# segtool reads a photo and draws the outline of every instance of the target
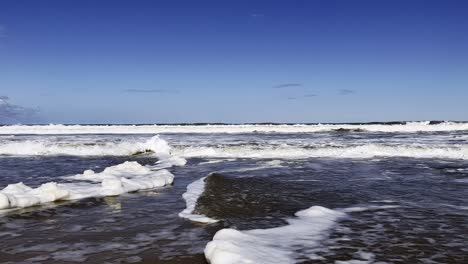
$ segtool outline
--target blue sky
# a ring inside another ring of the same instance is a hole
[[[353,122],[399,120],[468,120],[468,3],[464,1],[248,1],[44,1],[5,0],[0,3],[0,122],[83,123],[221,122]]]

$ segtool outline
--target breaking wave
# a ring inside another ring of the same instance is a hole
[[[230,133],[234,134],[239,133],[307,133],[333,131],[346,131],[391,132],[404,132],[457,131],[468,130],[468,123],[452,122],[426,122],[408,122],[356,124],[235,124],[217,124],[195,125],[191,124],[183,125],[63,125],[59,124],[43,125],[20,125],[0,126],[0,134],[14,135],[17,134],[149,134],[172,133]]]
[[[419,145],[395,145],[365,144],[367,145],[349,146],[324,146],[304,147],[288,145],[276,146],[270,146],[266,145],[262,146],[245,145],[241,146],[203,147],[196,147],[180,148],[174,149],[174,154],[178,155],[185,158],[200,157],[215,158],[269,158],[273,159],[277,158],[286,159],[301,159],[315,157],[346,158],[396,157],[429,158],[458,159],[468,159],[468,145],[437,146]]]
[[[254,143],[249,143],[237,145],[221,144],[208,146],[195,144],[181,145],[171,148],[166,141],[157,136],[147,139],[112,139],[101,141],[95,139],[76,141],[68,139],[62,140],[56,140],[49,138],[38,137],[33,139],[24,140],[8,139],[0,142],[0,155],[31,156],[56,155],[87,156],[124,156],[144,154],[152,154],[158,157],[163,156],[165,161],[170,157],[193,158],[197,157],[208,158],[238,158],[299,159],[319,157],[340,158],[400,157],[423,158],[468,159],[468,144],[408,144],[404,142],[397,144],[382,144],[374,143],[341,145],[321,144],[305,141],[300,144],[293,143],[273,144],[264,143],[260,144]]]
[[[116,142],[109,141],[103,142],[88,142],[58,141],[36,139],[34,140],[10,141],[0,141],[0,155],[23,155],[27,156],[36,155],[62,155],[85,156],[123,156],[147,153],[154,153],[158,155],[165,155],[169,154],[170,148],[166,141],[157,136],[155,136],[147,140],[131,140]]]

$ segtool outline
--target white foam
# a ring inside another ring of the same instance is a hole
[[[378,264],[386,264],[386,262],[375,262],[375,256],[373,253],[361,251],[359,251],[355,253],[354,256],[356,259],[347,260],[335,261],[335,264],[373,264],[371,263]]]
[[[184,166],[187,162],[187,160],[183,158],[174,156],[168,156],[170,157],[163,158],[157,161],[155,165],[147,166],[150,167],[152,169],[160,169],[169,168],[175,166]]]
[[[208,243],[205,249],[205,255],[211,264],[218,264],[267,263],[271,264],[278,263],[284,264],[289,263],[296,263],[295,259],[297,256],[297,250],[307,251],[302,253],[311,257],[316,257],[313,253],[313,248],[318,246],[319,242],[327,237],[326,231],[330,229],[339,219],[345,216],[345,213],[329,209],[319,206],[313,206],[308,209],[300,211],[296,213],[296,218],[288,220],[289,225],[275,228],[240,231],[232,229],[222,229],[215,234],[212,241]]]
[[[196,147],[174,148],[173,153],[178,156],[186,158],[200,157],[207,158],[264,158],[273,159],[277,158],[286,159],[301,159],[315,157],[348,158],[396,157],[432,158],[453,159],[468,159],[468,145],[453,145],[449,146],[443,145],[394,145],[372,144],[366,144],[364,145],[331,147],[327,145],[311,148],[289,145],[282,145],[281,147],[268,145],[258,146],[247,145],[239,146],[233,146],[225,145],[221,147]]]
[[[456,179],[455,182],[460,183],[468,183],[468,178],[465,178],[461,179]]]
[[[114,142],[108,141],[104,143],[96,143],[94,138],[92,142],[74,142],[70,141],[58,142],[52,138],[20,141],[4,141],[0,142],[0,155],[64,155],[87,156],[125,156],[149,151],[158,155],[166,157],[170,154],[170,147],[167,142],[156,135],[150,139],[137,141],[135,140],[130,140],[118,142]]]
[[[161,187],[172,184],[175,176],[164,168],[175,166],[185,166],[186,160],[182,158],[170,155],[171,148],[167,142],[157,136],[155,136],[143,143],[135,144],[133,151],[137,149],[145,151],[149,149],[155,152],[159,160],[155,165],[149,166],[143,166],[136,162],[125,162],[121,164],[105,168],[102,172],[97,173],[91,170],[87,170],[82,174],[64,177],[62,177],[76,182],[68,183],[59,183],[53,182],[45,183],[36,188],[32,188],[21,183],[11,184],[0,191],[0,208],[1,212],[6,212],[12,209],[28,207],[60,200],[73,200],[94,197],[113,196],[136,191]],[[59,153],[50,150],[52,148],[45,148],[46,153]],[[78,154],[84,154],[79,151],[71,153]]]
[[[257,165],[258,166],[243,168],[239,168],[235,169],[225,170],[220,171],[220,173],[240,172],[256,171],[259,170],[266,169],[281,168],[285,167],[281,164],[283,164],[283,161],[279,160],[273,160],[269,161],[258,162]]]
[[[54,137],[42,137],[31,140],[15,141],[8,140],[0,141],[0,155],[65,155],[88,156],[103,156],[108,155],[123,156],[147,152],[151,152],[162,159],[166,164],[160,164],[163,168],[170,161],[174,165],[186,163],[182,158],[191,158],[195,157],[223,159],[250,158],[271,159],[301,159],[315,157],[352,158],[397,157],[456,159],[468,159],[468,146],[464,144],[414,144],[410,143],[398,144],[388,144],[370,143],[358,145],[354,144],[340,145],[330,145],[330,143],[322,143],[309,146],[309,141],[284,143],[277,145],[266,142],[260,145],[233,145],[225,144],[214,147],[192,144],[188,146],[178,146],[172,149],[166,141],[157,136],[147,139],[126,139],[121,141],[109,140],[102,143],[93,138],[89,139],[81,138],[76,142],[68,138],[57,141]]]
[[[186,218],[192,221],[204,223],[213,223],[218,221],[218,220],[210,218],[204,215],[194,214],[195,207],[198,199],[204,191],[205,185],[205,181],[206,177],[205,177],[193,182],[187,186],[187,191],[183,195],[183,197],[186,202],[186,209],[179,213],[179,217]]]
[[[6,187],[0,191],[0,209],[18,208],[22,208],[55,201],[66,198],[69,194],[68,191],[61,188],[54,182],[45,183],[40,186],[36,188],[31,188],[27,186],[21,182],[16,184],[11,184]]]
[[[174,177],[168,170],[162,170],[154,171],[136,162],[128,162],[128,161],[118,165],[106,168],[103,172],[97,173],[91,170],[87,170],[82,174],[66,177],[64,178],[75,180],[87,181],[95,183],[100,183],[100,185],[82,183],[81,185],[73,183],[71,184],[61,184],[60,187],[67,189],[70,193],[67,199],[82,199],[80,198],[118,195],[124,193],[166,186],[172,184]]]
[[[429,122],[409,122],[408,124],[396,125],[372,124],[359,125],[335,124],[317,124],[313,125],[299,124],[255,124],[233,125],[63,125],[59,124],[43,125],[13,125],[0,127],[0,134],[14,135],[21,134],[146,134],[169,133],[268,133],[309,133],[329,131],[340,129],[359,129],[374,132],[408,132],[433,131],[457,131],[468,130],[468,123],[463,123],[445,122],[429,126]]]
[[[468,206],[463,206],[448,204],[441,204],[441,205],[450,207],[455,209],[464,210],[468,210]]]
[[[358,212],[368,211],[375,210],[392,209],[399,208],[402,206],[396,205],[386,205],[376,206],[370,205],[372,206],[362,206],[350,207],[342,210],[342,211],[347,213]]]
[[[174,177],[168,170],[159,170],[155,171],[143,166],[136,162],[124,162],[124,163],[106,168],[103,172],[97,173],[91,170],[87,170],[82,174],[67,177],[68,179],[81,181],[83,182],[62,183],[48,182],[36,188],[32,188],[21,183],[11,184],[0,191],[0,209],[23,208],[55,201],[62,200],[73,200],[94,197],[113,196],[125,193],[165,186],[173,183]]]
[[[210,160],[205,162],[201,162],[197,165],[217,164],[215,163],[229,162],[237,160],[235,159],[216,159],[214,160]]]

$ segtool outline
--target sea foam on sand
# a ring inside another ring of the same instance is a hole
[[[125,193],[165,186],[171,184],[175,176],[165,169],[154,171],[136,162],[124,162],[124,163],[106,168],[103,172],[97,173],[91,170],[87,170],[82,174],[66,177],[67,179],[78,180],[81,182],[63,183],[49,182],[41,185],[36,188],[32,188],[22,183],[10,184],[0,191],[0,209],[22,208],[59,200],[74,200],[92,197],[113,196]]]
[[[73,183],[69,184],[60,184],[59,186],[70,191],[69,199],[79,199],[88,197],[103,196],[118,195],[124,193],[165,186],[173,183],[174,176],[166,169],[154,171],[136,162],[127,162],[107,168],[102,173],[96,173],[91,170],[86,170],[83,174],[67,177],[69,179],[93,182],[80,186]]]
[[[193,182],[187,186],[187,191],[183,195],[183,197],[186,202],[186,209],[179,213],[179,217],[186,218],[192,221],[204,223],[211,223],[218,222],[218,220],[210,218],[206,216],[197,214],[194,213],[197,201],[200,196],[204,191],[205,185],[205,181],[206,177],[204,177],[194,182]]]
[[[44,203],[51,202],[62,199],[64,199],[69,196],[69,192],[66,190],[58,186],[57,183],[53,182],[46,183],[36,188],[32,188],[23,184],[22,182],[18,183],[9,185],[0,191],[0,209],[18,208],[22,208]]]
[[[322,259],[316,254],[320,247],[320,243],[327,238],[330,229],[341,219],[349,215],[347,213],[357,213],[372,210],[383,210],[400,208],[400,206],[394,205],[366,205],[333,210],[320,206],[313,206],[307,209],[296,212],[296,218],[287,219],[288,225],[274,228],[241,231],[229,228],[218,231],[210,242],[206,246],[204,251],[206,259],[212,264],[280,264],[297,263],[298,258],[303,259]],[[358,252],[358,258],[363,260],[353,260],[338,262],[341,263],[372,263],[374,258],[373,253]]]
[[[240,231],[233,229],[222,229],[215,234],[212,241],[208,243],[204,251],[206,257],[209,262],[213,264],[241,264],[254,263],[259,264],[263,263],[273,264],[277,263],[279,264],[296,263],[297,251],[302,250],[301,254],[305,254],[311,258],[316,257],[311,249],[318,246],[319,242],[325,238],[329,229],[341,218],[345,216],[345,213],[318,206],[313,206],[305,210],[300,211],[295,214],[296,218],[288,219],[288,225],[280,227],[265,229],[257,229],[245,231]]]

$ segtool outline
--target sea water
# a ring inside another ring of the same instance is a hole
[[[179,263],[327,263],[468,263],[468,125],[464,123],[402,123],[392,124],[329,124],[194,125],[88,126],[82,125],[0,126],[0,263]]]

